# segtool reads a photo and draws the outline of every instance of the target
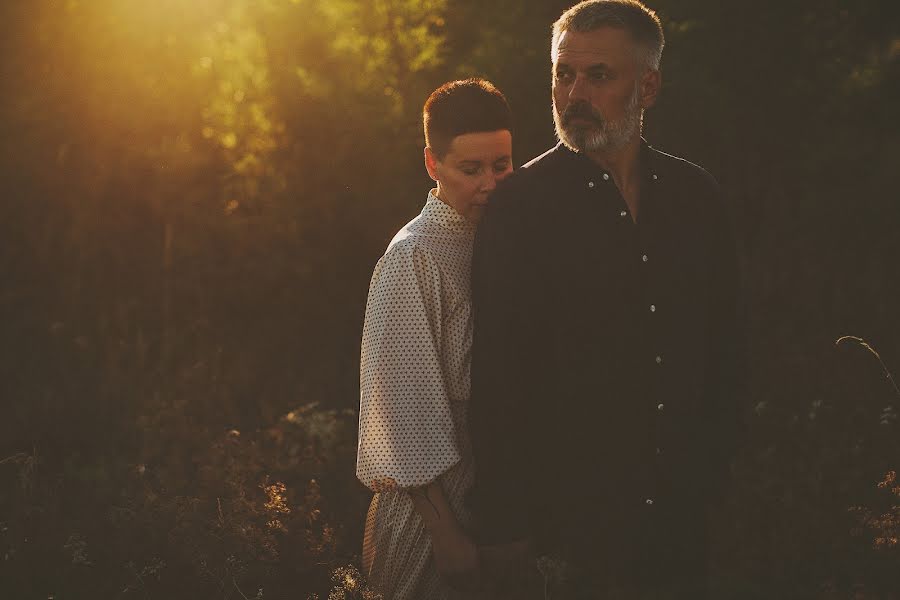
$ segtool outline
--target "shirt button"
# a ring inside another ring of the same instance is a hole
[[[649,506],[653,505],[654,503],[653,499],[652,498],[648,498],[645,500],[645,504]]]
[[[642,261],[646,263],[649,260],[647,255],[645,254],[643,255],[642,256]]]
[[[608,181],[609,179],[609,174],[607,173],[603,173],[602,178],[605,180],[603,181]]]
[[[654,173],[653,175],[652,173],[652,179],[654,180],[658,180],[658,175]]]
[[[622,217],[626,217],[627,215],[628,214],[626,210],[622,210],[620,213],[621,218]]]
[[[662,362],[662,357],[658,355],[658,356],[655,357],[655,360],[657,364],[661,364]]]
[[[655,304],[651,304],[650,306],[650,310],[651,312],[655,312],[656,310],[656,308]]]
[[[589,181],[587,185],[588,185],[589,188],[593,188],[595,187],[595,183],[593,181]]]
[[[658,456],[662,454],[662,449],[658,447],[655,450],[656,455]]]
[[[664,410],[664,405],[665,404],[661,403],[657,405],[657,410],[661,412]]]

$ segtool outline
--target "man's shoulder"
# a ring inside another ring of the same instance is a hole
[[[560,168],[567,157],[571,152],[566,149],[560,142],[537,157],[532,159],[520,167],[518,172],[533,176],[551,170]]]
[[[528,211],[544,201],[548,188],[559,181],[552,176],[560,172],[564,158],[560,146],[555,146],[521,166],[500,183],[492,194],[489,208],[493,212],[511,210],[518,212]]]
[[[671,193],[669,197],[682,208],[694,214],[703,214],[710,220],[706,221],[720,225],[731,221],[730,209],[718,181],[705,168],[683,158],[648,147],[653,172]]]
[[[716,179],[703,167],[684,158],[662,151],[651,146],[647,146],[651,162],[651,167],[656,175],[667,180],[704,189],[715,192],[719,191],[719,185]]]

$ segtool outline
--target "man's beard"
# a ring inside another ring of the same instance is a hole
[[[554,102],[553,111],[556,133],[559,140],[573,151],[588,152],[611,152],[619,150],[629,143],[635,136],[640,134],[642,119],[642,111],[639,104],[640,87],[636,84],[634,90],[628,101],[622,118],[614,121],[607,120],[586,101],[579,101],[568,105],[561,116]],[[573,125],[571,121],[576,118],[588,120],[592,125],[588,127]]]

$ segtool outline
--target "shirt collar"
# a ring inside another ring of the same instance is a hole
[[[467,220],[453,208],[438,198],[435,194],[435,189],[429,190],[427,201],[421,212],[422,217],[428,221],[433,222],[452,231],[470,233],[474,233],[475,229],[475,225]]]
[[[656,160],[655,151],[642,135],[640,147],[640,168],[643,179],[654,181],[659,181],[659,176],[655,166]],[[572,157],[586,173],[592,176],[598,176],[607,181],[611,176],[608,172],[603,169],[584,154],[570,149],[561,142],[556,145],[558,150]]]

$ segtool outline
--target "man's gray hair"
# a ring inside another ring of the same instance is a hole
[[[563,32],[568,31],[583,33],[593,31],[602,27],[612,27],[624,29],[630,33],[638,48],[638,61],[641,66],[652,69],[659,69],[661,56],[665,41],[661,23],[656,13],[637,0],[586,0],[566,10],[554,24],[551,51],[551,58],[555,62],[557,57],[559,40]]]

